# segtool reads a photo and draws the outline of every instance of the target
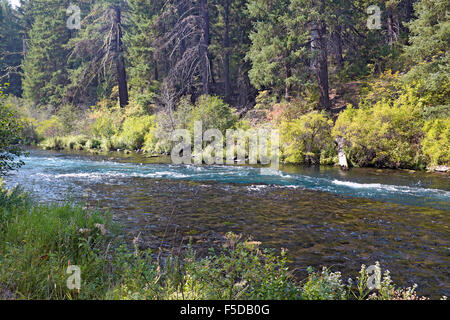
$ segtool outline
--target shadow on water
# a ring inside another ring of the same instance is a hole
[[[419,173],[361,169],[343,173],[333,168],[308,168],[284,167],[282,178],[288,182],[279,184],[255,183],[250,173],[242,174],[239,183],[233,180],[218,182],[204,173],[202,181],[196,181],[184,170],[177,176],[164,165],[156,170],[147,168],[164,161],[136,156],[127,158],[118,155],[104,163],[102,157],[77,157],[33,150],[25,168],[7,178],[8,184],[19,183],[41,199],[62,200],[69,194],[92,205],[111,209],[115,219],[124,225],[124,238],[131,239],[139,234],[143,246],[156,249],[168,227],[166,246],[192,238],[196,246],[209,246],[216,240],[215,236],[231,231],[253,236],[267,247],[288,249],[290,261],[300,279],[306,276],[306,267],[332,266],[336,270],[342,271],[344,276],[355,276],[362,264],[370,265],[379,260],[383,269],[389,269],[395,282],[404,286],[419,284],[419,293],[437,297],[450,294],[449,276],[450,272],[449,201],[447,194],[450,188],[448,177]],[[326,187],[343,188],[325,193],[326,188],[312,189],[326,181],[346,181],[347,185],[329,183]],[[305,177],[301,188],[286,177],[299,174]],[[364,192],[378,192],[377,196],[387,201],[364,198]],[[351,197],[351,192],[363,192],[361,197]],[[391,198],[395,193],[400,200],[405,197],[404,203]],[[418,191],[422,193],[411,196],[405,193]],[[128,162],[143,164],[130,167]],[[436,190],[425,194],[426,190]],[[87,163],[86,159],[96,160]],[[118,164],[124,165],[117,169]]]

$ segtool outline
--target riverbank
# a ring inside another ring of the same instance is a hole
[[[415,288],[399,289],[392,282],[388,271],[384,274],[380,289],[373,291],[367,289],[368,271],[363,267],[356,282],[348,282],[341,278],[341,273],[325,269],[317,273],[310,269],[308,279],[298,282],[287,267],[287,259],[284,250],[277,256],[273,251],[261,248],[261,242],[243,239],[232,233],[225,235],[221,250],[212,250],[205,256],[198,256],[192,248],[177,252],[175,247],[169,255],[162,255],[157,251],[140,251],[136,241],[125,243],[116,239],[121,227],[114,224],[107,213],[97,210],[89,210],[77,205],[38,205],[32,202],[29,197],[18,189],[9,191],[2,189],[0,193],[0,299],[200,299],[305,299],[309,300],[356,299],[426,299],[417,296]],[[69,266],[79,267],[81,278],[81,288],[69,289],[67,280],[71,275],[66,272]]]
[[[32,147],[44,150],[73,152],[75,155],[80,152],[84,152],[89,155],[98,155],[105,156],[109,158],[116,158],[119,154],[119,159],[128,156],[140,155],[146,158],[164,158],[168,159],[171,154],[157,153],[152,153],[142,149],[134,150],[124,149],[115,149],[111,147],[104,148],[103,146],[107,145],[112,146],[107,140],[91,138],[91,139],[84,136],[69,136],[67,137],[57,137],[44,140],[44,141],[36,146],[28,146],[28,148]],[[445,174],[450,175],[450,166],[441,165],[439,166],[431,166],[417,170],[413,170],[405,168],[374,168],[380,170],[394,170],[405,171],[413,173],[416,171],[423,172],[435,173],[440,175]],[[321,166],[335,167],[339,167],[339,162],[337,157],[321,163]],[[370,169],[375,167],[366,167]]]
[[[410,97],[410,91],[399,90],[398,95],[374,104],[370,97],[379,95],[374,91],[366,97],[360,96],[360,106],[348,106],[336,114],[316,111],[312,106],[303,106],[301,101],[257,103],[254,108],[241,112],[233,108],[218,97],[204,95],[195,103],[185,100],[180,101],[175,109],[168,113],[164,111],[157,112],[136,104],[120,108],[111,101],[106,100],[91,108],[80,110],[65,106],[49,118],[35,119],[27,106],[11,100],[11,105],[17,109],[26,129],[25,142],[34,143],[48,150],[83,150],[94,153],[120,150],[126,153],[137,151],[152,155],[168,155],[173,149],[172,133],[176,130],[187,130],[192,137],[197,124],[202,123],[202,132],[214,128],[226,138],[228,130],[241,130],[238,136],[243,136],[251,130],[262,130],[279,133],[280,163],[299,165],[340,165],[339,154],[345,154],[350,167],[365,167],[416,170],[429,170],[447,171],[450,164],[449,142],[450,120],[446,117],[438,118],[425,116],[418,102]],[[398,75],[387,74],[378,80],[386,84],[398,81]],[[202,145],[204,149],[211,148],[205,140]]]

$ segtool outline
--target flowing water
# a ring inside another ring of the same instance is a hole
[[[41,201],[63,201],[69,198],[111,210],[114,218],[124,226],[124,237],[129,239],[138,235],[141,243],[150,248],[159,248],[163,236],[165,247],[179,245],[180,239],[192,238],[196,244],[212,245],[225,233],[230,231],[252,237],[268,247],[288,249],[290,262],[299,277],[304,277],[307,266],[330,266],[348,276],[354,277],[362,264],[370,265],[379,260],[383,269],[389,269],[395,282],[403,286],[419,285],[418,292],[435,298],[450,294],[450,215],[450,176],[417,172],[367,169],[356,169],[346,172],[333,168],[310,168],[286,166],[279,171],[249,166],[177,166],[162,158],[147,158],[141,155],[111,154],[107,156],[95,156],[31,150],[25,166],[5,179],[8,185],[19,184]]]

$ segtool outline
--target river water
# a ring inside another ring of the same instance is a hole
[[[24,159],[26,165],[5,179],[8,186],[19,184],[41,201],[82,200],[89,205],[109,209],[124,228],[124,238],[131,239],[138,236],[143,246],[156,249],[162,244],[167,247],[180,245],[180,239],[192,238],[195,244],[212,245],[225,233],[231,231],[262,241],[264,246],[278,249],[287,248],[290,262],[298,277],[304,277],[308,266],[316,267],[329,266],[341,271],[345,277],[355,277],[362,264],[370,265],[379,261],[383,269],[390,269],[394,282],[403,286],[419,285],[418,292],[435,298],[450,294],[450,176],[419,172],[366,169],[355,169],[345,172],[329,167],[313,168],[285,166],[279,171],[247,166],[174,166],[166,158],[147,158],[142,155],[126,156],[120,153],[93,156],[82,153],[74,154],[37,150],[30,150],[30,156]]]

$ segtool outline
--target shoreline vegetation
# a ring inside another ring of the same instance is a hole
[[[14,98],[7,100],[12,109],[17,109],[23,123],[25,135],[24,143],[48,150],[66,150],[98,152],[121,151],[125,153],[138,152],[150,156],[169,155],[176,142],[171,141],[171,133],[176,129],[185,129],[193,131],[195,121],[202,121],[209,128],[217,128],[225,135],[227,130],[278,129],[280,133],[280,158],[283,163],[302,165],[339,165],[337,141],[343,141],[342,149],[348,158],[350,167],[367,167],[414,170],[425,170],[444,173],[450,171],[450,118],[432,118],[427,120],[420,109],[417,97],[414,97],[414,88],[410,88],[411,92],[397,92],[400,96],[387,102],[383,99],[374,104],[355,108],[350,105],[343,111],[336,115],[315,111],[311,107],[303,110],[300,102],[256,104],[256,108],[243,115],[216,96],[203,96],[195,105],[183,99],[178,108],[169,115],[163,112],[150,113],[140,106],[131,104],[122,109],[112,101],[105,101],[82,112],[74,111],[70,108],[64,108],[58,113],[45,120],[40,121],[32,116],[25,106],[17,108],[20,102]],[[379,82],[397,82],[399,75],[388,74]],[[293,111],[301,113],[293,118],[285,114]],[[208,151],[209,145],[203,142],[204,150]],[[377,95],[374,91],[367,96]]]
[[[206,255],[200,257],[190,245],[184,251],[177,248],[165,254],[149,250],[141,252],[136,241],[128,243],[116,237],[121,227],[111,222],[108,213],[84,208],[80,205],[68,203],[62,205],[36,204],[21,189],[6,190],[2,188],[0,192],[0,292],[0,299],[122,299],[126,300],[145,299],[163,300],[167,299],[264,300],[268,299],[281,300],[291,299],[314,300],[424,300],[429,298],[418,296],[415,285],[411,288],[399,288],[392,282],[388,270],[380,274],[380,289],[370,290],[368,286],[372,274],[364,265],[355,280],[344,280],[340,273],[327,268],[318,271],[308,268],[309,276],[301,281],[293,277],[288,265],[285,250],[277,255],[274,250],[264,249],[261,243],[230,233],[225,235],[222,247],[209,250]],[[67,284],[68,275],[65,270],[73,264],[81,269],[81,290],[68,290]]]
[[[169,154],[174,144],[171,140],[171,133],[178,129],[193,131],[195,121],[203,121],[203,130],[218,129],[225,136],[226,129],[277,129],[280,133],[281,162],[311,165],[336,165],[345,153],[349,167],[369,167],[447,172],[450,167],[450,82],[449,23],[446,14],[450,7],[449,0],[390,1],[379,4],[380,28],[367,27],[372,17],[365,14],[372,3],[362,1],[336,4],[332,1],[313,2],[304,0],[281,0],[265,2],[260,0],[226,1],[156,1],[149,3],[136,0],[120,1],[114,6],[110,0],[100,0],[79,5],[80,23],[76,30],[68,29],[66,8],[57,0],[24,0],[20,8],[14,8],[5,0],[0,0],[0,39],[8,39],[0,44],[0,87],[8,94],[3,103],[22,120],[25,136],[22,144],[35,144],[47,149],[99,151],[119,150],[144,152],[151,155]]]

